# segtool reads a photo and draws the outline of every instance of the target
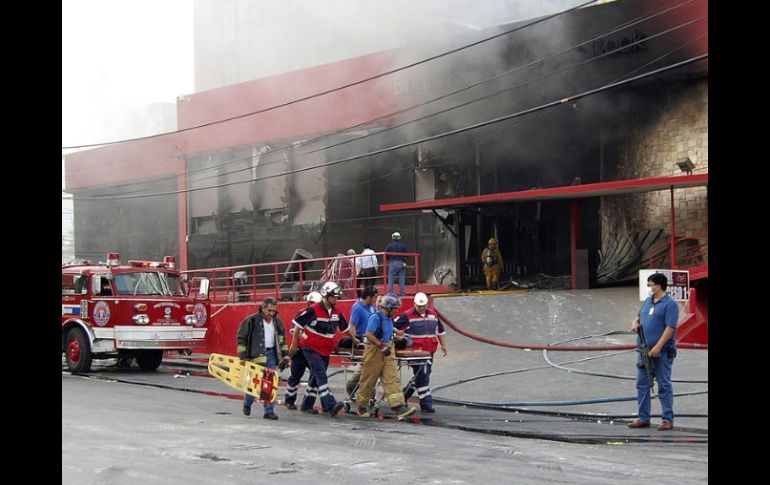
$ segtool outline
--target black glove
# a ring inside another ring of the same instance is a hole
[[[389,356],[391,353],[391,349],[389,345],[387,345],[380,348],[384,356]]]

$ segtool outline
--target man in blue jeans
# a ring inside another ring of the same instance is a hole
[[[646,342],[650,349],[647,355],[652,358],[654,379],[658,381],[658,394],[662,410],[662,421],[657,430],[673,430],[673,390],[671,382],[671,373],[673,361],[676,355],[675,334],[679,316],[679,306],[666,292],[667,284],[667,277],[659,272],[648,276],[647,283],[649,296],[644,302],[637,317],[632,323],[631,330],[635,333],[642,329]],[[651,388],[645,367],[638,367],[636,385],[637,389],[638,419],[628,424],[629,428],[646,428],[650,426]],[[640,347],[640,337],[637,337],[637,346]]]
[[[289,360],[288,348],[285,337],[285,333],[282,321],[277,316],[277,300],[268,296],[264,300],[259,308],[259,312],[246,317],[239,327],[237,337],[237,347],[239,358],[243,361],[247,360],[270,369],[275,369],[279,362],[279,354],[283,361],[282,368]],[[264,419],[277,420],[278,416],[274,412],[274,403],[264,403]],[[251,413],[251,407],[256,397],[247,394],[244,399],[243,406],[243,413],[248,417]]]
[[[394,280],[398,274],[400,290],[399,296],[405,296],[405,283],[406,263],[405,256],[393,255],[387,255],[388,267],[388,275],[387,292],[393,294]],[[401,236],[399,232],[392,233],[392,242],[385,247],[385,252],[390,253],[408,253],[406,246],[401,242]]]

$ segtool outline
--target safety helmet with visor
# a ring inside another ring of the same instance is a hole
[[[337,283],[329,281],[325,283],[320,290],[320,294],[324,297],[332,296],[337,297],[341,297],[341,288]]]
[[[400,307],[401,305],[399,298],[394,294],[390,293],[385,295],[382,299],[380,303],[380,307],[384,310],[392,311]]]

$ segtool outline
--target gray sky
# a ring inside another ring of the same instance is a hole
[[[62,3],[62,146],[87,144],[154,134],[147,111],[149,104],[160,102],[174,103],[178,95],[194,93],[193,38],[193,0],[68,0]],[[261,23],[252,27],[265,37],[254,46],[265,46],[254,58],[263,76],[323,63],[393,47],[401,42],[405,33],[418,34],[425,26],[441,24],[469,30],[564,9],[582,0],[452,0],[392,0],[386,3],[375,0],[207,0],[207,4],[237,15],[243,9],[253,12],[251,18]]]
[[[193,92],[193,0],[135,0],[127,1],[105,0],[68,0],[62,3],[62,146],[77,145],[152,134],[148,105],[159,102],[175,102],[177,95]],[[73,258],[72,201],[62,198],[62,259]]]
[[[62,146],[76,145],[149,134],[147,106],[157,102],[175,102],[177,95],[193,92],[193,0],[68,0],[62,3]]]

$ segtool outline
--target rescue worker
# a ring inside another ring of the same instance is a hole
[[[406,291],[405,286],[406,264],[406,256],[400,255],[393,255],[387,254],[388,269],[387,292],[393,294],[395,279],[397,276],[399,279],[400,296],[404,296]],[[401,236],[399,232],[392,232],[392,242],[385,247],[385,252],[390,253],[407,253],[408,249],[401,241]]]
[[[371,417],[369,403],[373,395],[377,380],[381,379],[385,392],[385,397],[389,405],[399,419],[414,414],[417,410],[413,407],[407,407],[400,385],[393,338],[394,334],[393,317],[400,305],[399,299],[395,294],[389,293],[383,297],[379,310],[369,317],[366,332],[366,347],[364,353],[359,390],[357,396],[358,413],[360,417]]]
[[[297,410],[296,404],[294,404],[301,379],[308,366],[303,354],[298,351],[298,341],[299,337],[294,337],[294,331],[292,331],[292,343],[289,348],[289,352],[291,359],[290,376],[287,383],[287,393],[284,401],[288,410]],[[323,298],[319,291],[311,291],[305,296],[306,308],[316,303],[321,302]],[[305,399],[311,396],[314,403],[317,396],[315,386],[311,384],[309,379],[306,390]],[[313,414],[317,414],[317,410],[312,409],[305,411]],[[300,310],[295,317],[304,311]]]
[[[328,367],[330,355],[334,347],[337,331],[350,333],[351,338],[355,338],[354,329],[335,306],[342,292],[340,286],[334,282],[325,282],[319,293],[324,297],[321,302],[312,304],[296,316],[293,320],[294,326],[292,348],[298,346],[307,366],[310,370],[310,377],[307,388],[313,388],[321,400],[323,412],[328,412],[331,417],[335,417],[344,404],[336,401],[329,389],[326,371]],[[302,411],[317,414],[314,410],[315,396],[308,394],[302,402]]]
[[[501,254],[498,248],[496,239],[490,238],[487,246],[482,253],[482,261],[484,265],[484,271],[486,279],[486,286],[488,290],[496,290],[499,283],[503,261]]]
[[[237,347],[239,358],[243,361],[248,360],[256,364],[270,369],[283,368],[288,364],[289,356],[283,324],[277,314],[277,302],[272,296],[264,299],[257,313],[247,316],[239,326],[237,337]],[[277,420],[278,416],[274,413],[274,403],[264,403],[264,419]],[[251,413],[251,407],[255,399],[252,395],[246,394],[243,404],[243,413],[248,417]]]
[[[444,338],[445,330],[435,311],[428,309],[428,297],[424,292],[418,292],[414,298],[414,307],[398,317],[394,324],[397,329],[406,332],[407,337],[412,339],[412,350],[423,350],[431,353],[431,360],[425,364],[411,366],[415,376],[414,383],[403,390],[406,400],[416,391],[419,397],[421,413],[435,413],[429,384],[433,360],[433,356],[440,345],[443,355],[447,356],[447,350]]]
[[[299,338],[293,330],[292,335],[292,342],[289,348],[289,353],[291,357],[290,377],[287,382],[287,390],[284,401],[288,410],[297,410],[295,403],[300,382],[308,366],[303,354],[297,350],[299,349],[298,342]],[[314,304],[322,301],[323,298],[319,291],[312,291],[305,296],[306,308]],[[309,398],[314,403],[317,396],[314,379],[311,383],[309,379],[304,400]],[[317,411],[311,407],[307,412],[317,414]],[[295,315],[295,318],[305,310],[303,309]]]

